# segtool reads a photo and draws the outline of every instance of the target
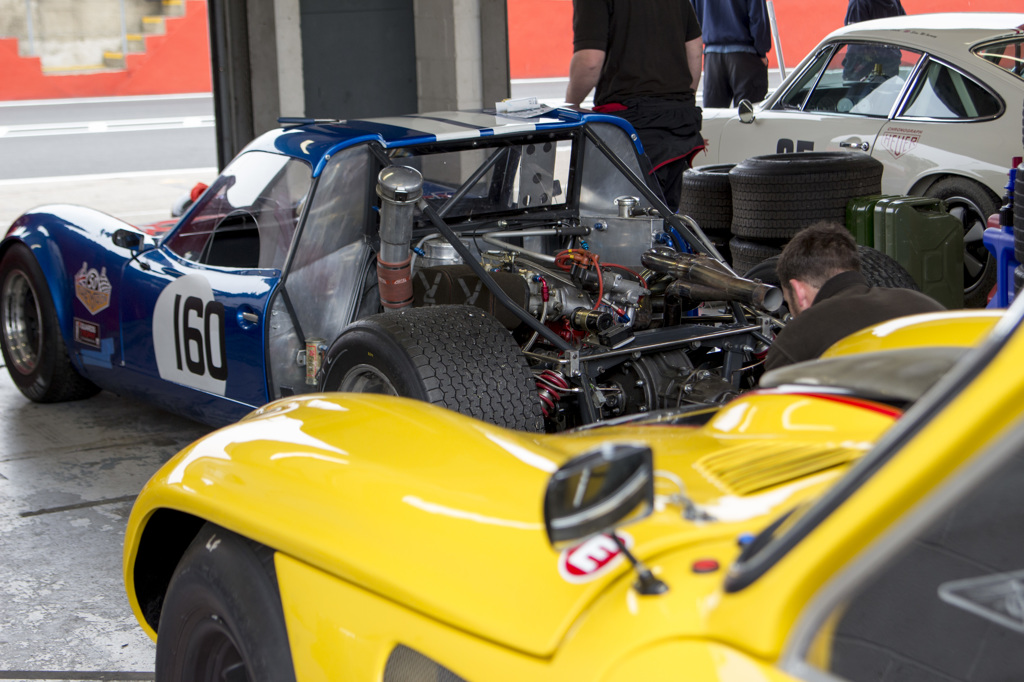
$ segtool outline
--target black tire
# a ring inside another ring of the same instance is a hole
[[[999,210],[999,198],[986,188],[970,180],[956,177],[947,177],[933,184],[924,194],[929,197],[943,199],[948,205],[949,213],[959,219],[964,229],[964,307],[982,308],[986,306],[991,291],[997,280],[997,266],[994,257],[983,244],[983,233],[987,226],[988,217]]]
[[[1020,263],[1024,263],[1024,164],[1018,167],[1014,185],[1013,218],[1014,250],[1015,259]]]
[[[735,236],[784,242],[809,225],[822,220],[845,224],[847,203],[854,198],[881,193],[882,163],[862,152],[837,152],[810,152],[756,156],[737,164],[730,172],[732,197],[732,232]]]
[[[732,212],[732,195],[729,172],[736,164],[714,164],[687,169],[682,176],[682,194],[678,212],[693,218],[709,237],[727,240],[731,234]]]
[[[1015,298],[1019,294],[1024,283],[1024,265],[1018,265],[1014,270],[1014,294]]]
[[[473,306],[444,305],[389,311],[363,319],[348,327],[332,345],[325,359],[321,389],[396,395],[418,399],[502,426],[519,430],[542,431],[543,421],[535,380],[524,356],[508,331],[492,316]]]
[[[920,291],[919,287],[910,274],[899,262],[887,255],[873,248],[862,245],[857,246],[861,261],[861,271],[870,286],[890,288],[903,288]],[[776,286],[781,286],[776,268],[779,257],[775,256],[763,261],[747,271],[743,276],[748,279],[756,279],[765,284]]]
[[[0,349],[12,380],[26,397],[35,402],[46,403],[70,401],[88,398],[99,392],[99,388],[79,374],[71,363],[60,329],[51,293],[41,269],[28,248],[19,243],[11,246],[0,261]]]
[[[766,259],[778,256],[781,252],[781,246],[772,246],[744,240],[734,237],[729,243],[732,267],[738,273],[745,273]]]
[[[157,631],[156,682],[219,682],[226,679],[242,679],[251,682],[294,682],[295,676],[273,560],[272,550],[212,524],[206,524],[183,555],[169,584],[162,607]]]

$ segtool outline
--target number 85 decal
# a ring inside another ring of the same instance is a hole
[[[225,310],[222,303],[215,300],[209,282],[200,275],[189,275],[173,281],[159,296],[154,312],[153,340],[159,374],[163,379],[224,396],[228,372],[225,338]]]

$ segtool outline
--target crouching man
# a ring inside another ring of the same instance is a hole
[[[910,289],[875,287],[869,285],[861,272],[861,261],[854,238],[847,229],[835,223],[821,222],[810,226],[793,237],[783,250],[777,265],[777,274],[787,303],[793,318],[777,336],[765,359],[765,369],[769,370],[818,357],[836,341],[863,328],[901,316],[945,310],[943,306],[925,294]]]

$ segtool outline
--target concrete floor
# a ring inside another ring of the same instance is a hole
[[[136,623],[125,597],[121,573],[122,539],[134,496],[159,465],[188,443],[209,431],[209,427],[104,392],[87,401],[49,405],[32,404],[19,393],[5,369],[0,369],[0,680],[152,680],[155,648]],[[25,208],[54,201],[83,203],[138,222],[168,217],[171,203],[198,180],[210,181],[194,172],[167,172],[130,177],[92,177],[37,183],[0,182],[0,224],[6,225]]]
[[[86,401],[42,406],[28,401],[16,390],[5,369],[0,377],[0,412],[3,416],[0,453],[0,680],[152,680],[155,646],[136,624],[125,597],[121,573],[121,548],[126,520],[137,492],[158,466],[210,428],[104,392]]]

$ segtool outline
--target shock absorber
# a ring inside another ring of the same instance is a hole
[[[538,394],[542,407],[542,413],[545,418],[551,417],[555,414],[557,403],[562,396],[562,392],[570,389],[569,383],[562,373],[550,369],[545,369],[535,373],[536,385],[538,389]]]

